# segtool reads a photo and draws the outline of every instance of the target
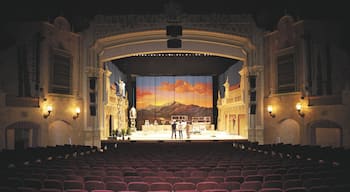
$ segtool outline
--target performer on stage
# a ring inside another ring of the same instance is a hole
[[[171,139],[175,138],[176,140],[176,129],[177,125],[175,120],[173,120],[171,126],[172,130]]]
[[[183,139],[183,129],[185,124],[183,123],[186,121],[182,120],[181,123],[180,121],[178,125],[179,139]]]
[[[190,129],[189,131],[190,126],[187,122],[185,126],[185,127],[187,139],[190,139]]]

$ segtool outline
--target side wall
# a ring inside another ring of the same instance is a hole
[[[277,30],[267,34],[265,37],[265,66],[264,71],[265,75],[264,104],[265,143],[277,143],[306,144],[341,147],[350,147],[350,126],[350,119],[347,117],[350,109],[349,102],[349,91],[346,85],[349,81],[340,77],[343,69],[348,65],[349,57],[345,54],[344,50],[340,49],[337,43],[338,36],[331,29],[333,25],[329,25],[326,23],[306,22],[300,21],[296,22],[289,16],[283,16],[278,24]],[[279,56],[287,55],[292,54],[294,58],[292,62],[294,63],[294,74],[288,74],[293,80],[294,91],[281,91],[283,87],[281,87],[282,81],[286,79],[282,74],[287,74],[278,68],[283,67],[278,61]],[[297,111],[296,106],[298,102],[301,107],[300,113]],[[267,111],[268,106],[272,106],[271,116]]]

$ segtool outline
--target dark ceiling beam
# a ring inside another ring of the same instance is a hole
[[[112,61],[123,73],[131,75],[159,76],[164,75],[200,75],[204,76],[208,75],[213,76],[221,74],[227,70],[231,66],[235,64],[237,60],[226,58],[214,56],[135,56],[114,60]]]

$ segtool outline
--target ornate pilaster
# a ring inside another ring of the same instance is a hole
[[[229,96],[229,86],[230,86],[228,81],[228,77],[227,76],[225,83],[223,85],[225,89],[225,95],[224,93],[226,100]],[[226,104],[226,101],[225,102]]]
[[[85,144],[100,147],[101,142],[100,141],[100,135],[101,125],[104,121],[100,121],[103,117],[103,112],[102,108],[103,100],[103,77],[104,71],[102,68],[89,66],[85,68],[86,78],[87,76],[86,83],[87,87],[86,88],[86,95],[87,101],[85,104],[85,108],[89,111],[86,115],[87,122],[84,130]],[[93,104],[91,101],[91,97],[95,97],[95,101]]]
[[[254,76],[255,80],[255,86],[254,88],[250,87],[247,86],[247,94],[250,89],[254,89],[254,90],[256,94],[255,96],[256,98],[254,102],[247,99],[247,103],[250,103],[250,105],[255,105],[255,114],[249,114],[249,120],[248,139],[251,141],[258,141],[259,143],[263,143],[264,139],[263,130],[263,116],[264,112],[263,107],[264,106],[263,101],[264,103],[263,96],[263,79],[264,79],[262,75],[263,70],[263,66],[259,65],[258,65],[254,63],[253,65],[248,67],[248,76]],[[246,97],[249,98],[251,97]]]

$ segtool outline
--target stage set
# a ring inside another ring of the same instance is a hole
[[[105,127],[109,129],[102,130],[102,143],[129,142],[137,142],[144,141],[151,142],[156,141],[170,142],[215,141],[248,141],[245,127],[247,118],[241,114],[245,111],[235,111],[229,110],[229,115],[225,113],[226,109],[218,105],[220,118],[213,116],[213,109],[214,105],[213,98],[213,81],[211,76],[138,76],[136,79],[136,85],[133,90],[131,100],[128,100],[124,82],[120,80],[110,84],[106,75],[107,87],[111,87],[107,91],[108,99],[105,108]],[[176,125],[176,139],[172,134],[172,124]],[[226,90],[230,90],[227,81],[225,85]],[[182,130],[182,137],[180,136],[179,129]],[[217,103],[223,103],[219,98]],[[242,110],[245,107],[235,107]],[[236,97],[237,94],[230,94]]]
[[[161,140],[165,141],[186,140],[196,141],[197,140],[201,141],[222,140],[244,140],[248,139],[241,136],[237,135],[233,135],[220,131],[204,131],[200,133],[191,133],[189,138],[186,134],[187,133],[183,133],[183,138],[181,139],[180,140],[178,132],[176,138],[171,138],[171,130],[168,131],[155,132],[151,131],[139,131],[133,132],[130,136],[126,136],[129,137],[131,141],[132,140],[139,141],[157,141]]]
[[[219,142],[229,142],[248,141],[247,138],[243,137],[239,135],[230,134],[226,132],[214,130],[207,130],[199,132],[191,132],[189,138],[184,130],[183,135],[183,139],[179,138],[179,133],[177,132],[175,137],[172,138],[172,132],[170,128],[169,130],[155,131],[151,130],[143,131],[134,131],[129,134],[131,135],[126,135],[124,138],[120,137],[109,138],[108,140],[103,140],[102,143],[107,143],[130,142]]]

